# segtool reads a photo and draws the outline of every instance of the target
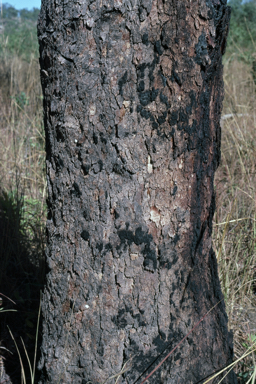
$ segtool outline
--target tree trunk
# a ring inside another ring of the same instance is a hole
[[[124,369],[117,382],[130,384],[139,383],[193,327],[208,310],[223,298],[217,273],[217,265],[211,242],[212,222],[215,206],[213,178],[220,159],[220,118],[223,95],[222,66],[221,61],[225,48],[230,12],[225,0],[83,0],[79,2],[43,0],[38,26],[42,86],[44,95],[49,216],[47,223],[48,240],[47,253],[48,270],[42,306],[43,314],[43,339],[40,364],[42,383],[100,383]],[[151,377],[149,383],[195,384],[232,362],[232,337],[228,332],[224,305],[223,300]],[[231,372],[222,383],[236,383],[235,375]],[[107,382],[115,384],[117,376]]]

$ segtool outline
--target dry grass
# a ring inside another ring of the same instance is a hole
[[[45,207],[46,193],[45,164],[44,135],[42,101],[42,94],[39,75],[39,66],[38,59],[31,54],[29,63],[18,56],[10,54],[8,48],[8,39],[4,35],[0,35],[0,43],[4,48],[0,56],[0,80],[1,84],[0,93],[0,101],[1,105],[0,116],[0,170],[1,168],[0,181],[1,189],[7,193],[6,197],[19,203],[22,210],[20,214],[24,230],[32,241],[36,236],[40,242],[44,236]]]
[[[0,118],[0,156],[1,178],[1,185],[7,187],[13,186],[13,181],[16,177],[17,171],[25,193],[30,198],[42,201],[45,197],[45,186],[44,163],[45,156],[44,149],[44,138],[42,116],[42,96],[39,75],[39,66],[38,59],[31,55],[30,62],[23,61],[20,57],[16,56],[10,55],[7,48],[0,58],[0,79],[1,83],[0,96],[1,107]],[[0,36],[0,43],[8,45],[8,40],[4,39],[4,36]]]
[[[231,115],[223,121],[222,138],[222,158],[220,166],[216,174],[215,181],[217,199],[216,203],[217,207],[214,219],[213,239],[219,266],[219,274],[225,299],[227,311],[229,316],[229,326],[234,332],[235,355],[237,359],[255,341],[256,329],[256,300],[255,296],[256,286],[255,282],[256,274],[256,134],[256,90],[251,71],[251,67],[243,62],[237,60],[234,53],[226,62],[224,68],[225,95],[223,115]],[[248,373],[253,370],[253,357],[250,356],[237,366],[237,370],[240,374],[242,383]]]
[[[9,311],[1,315],[0,332],[0,346],[3,341],[6,348],[1,353],[6,362],[6,373],[11,375],[13,383],[20,378],[20,368],[17,353],[6,326],[9,325],[18,344],[19,348],[23,354],[22,358],[26,362],[26,352],[33,361],[39,299],[45,275],[44,268],[44,255],[46,206],[45,157],[42,100],[38,60],[31,54],[29,61],[25,61],[19,56],[11,54],[8,48],[8,39],[0,34],[0,45],[2,49],[0,56],[0,101],[1,105],[0,114],[0,230],[0,279],[1,291],[17,302],[15,307],[20,313],[14,317]],[[10,303],[4,301],[3,306],[10,310]],[[26,346],[26,350],[24,351],[20,339],[20,335]],[[29,368],[27,364],[23,367],[29,377]],[[4,380],[4,372],[0,372],[0,381]],[[12,356],[8,351],[13,352]]]

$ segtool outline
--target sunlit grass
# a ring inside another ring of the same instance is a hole
[[[255,342],[254,335],[256,335],[256,306],[255,294],[256,286],[255,282],[256,274],[256,160],[256,90],[251,68],[248,64],[240,60],[233,54],[226,60],[224,70],[225,96],[223,114],[224,118],[222,122],[222,159],[215,178],[216,199],[217,207],[214,219],[213,241],[219,266],[219,274],[225,299],[226,307],[229,318],[229,328],[233,330],[234,335],[235,357],[239,358]],[[250,378],[254,371],[254,354],[250,354],[236,365],[236,371],[240,375],[241,383],[245,383]]]

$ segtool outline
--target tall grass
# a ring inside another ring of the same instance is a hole
[[[14,52],[13,48],[17,42],[14,38],[5,33],[0,35],[0,130],[0,279],[1,292],[15,300],[18,316],[13,314],[8,311],[1,315],[0,328],[0,346],[3,340],[6,348],[1,350],[1,359],[5,358],[6,373],[1,369],[0,382],[10,376],[14,383],[20,376],[19,357],[7,328],[9,326],[20,350],[22,359],[24,363],[24,373],[29,375],[30,366],[27,362],[26,353],[33,362],[38,309],[40,293],[44,280],[44,257],[46,205],[45,158],[42,101],[42,97],[39,73],[38,55],[32,50]],[[10,303],[4,303],[6,309],[10,308]],[[34,24],[34,38],[36,42],[35,26]],[[22,344],[23,340],[26,346],[25,350]],[[33,370],[33,381],[36,374]]]
[[[46,188],[44,165],[45,161],[44,136],[42,113],[42,98],[39,74],[39,66],[38,61],[32,52],[29,63],[20,57],[11,53],[8,44],[8,38],[0,34],[0,44],[3,48],[0,57],[0,77],[2,86],[0,90],[0,102],[2,107],[0,114],[0,166],[1,172],[0,177],[2,196],[5,200],[5,204],[15,203],[19,218],[19,225],[23,224],[21,231],[33,242],[37,237],[37,246],[41,247],[44,234],[44,228]],[[18,220],[17,214],[14,219]]]
[[[236,54],[234,53],[225,61],[224,72],[225,94],[222,125],[222,158],[220,166],[216,174],[215,180],[217,203],[217,207],[214,219],[213,241],[217,256],[219,268],[219,273],[229,318],[229,326],[234,332],[235,358],[240,357],[256,338],[256,285],[255,281],[256,275],[256,134],[256,90],[251,67],[245,61],[237,60],[241,53]],[[236,369],[241,383],[246,382],[253,370],[253,355],[248,357],[238,364]]]
[[[0,78],[1,82],[0,95],[1,108],[0,117],[0,127],[1,131],[0,146],[0,160],[2,184],[7,185],[11,180],[14,174],[18,171],[24,183],[25,188],[31,195],[35,199],[45,195],[45,182],[43,169],[45,156],[44,151],[44,138],[42,116],[42,98],[40,81],[39,76],[39,67],[38,58],[31,54],[29,62],[23,60],[20,56],[11,54],[8,44],[8,36],[0,35],[0,44],[4,48],[0,56]]]

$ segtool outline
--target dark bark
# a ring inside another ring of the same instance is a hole
[[[74,2],[43,0],[38,26],[42,85],[44,96],[49,214],[47,224],[48,238],[47,255],[48,271],[42,307],[44,317],[40,367],[42,374],[41,383],[100,383],[121,370],[125,363],[132,358],[127,365],[128,371],[119,378],[118,383],[141,383],[138,379],[148,368],[152,369],[190,330],[197,321],[223,297],[218,279],[216,259],[211,244],[212,221],[215,205],[213,177],[220,158],[220,118],[223,95],[222,68],[221,61],[225,48],[230,12],[225,0],[103,0]],[[228,332],[223,300],[150,379],[150,383],[198,383],[232,361],[232,337]],[[232,372],[222,383],[237,383]],[[107,381],[114,384],[116,378]]]

